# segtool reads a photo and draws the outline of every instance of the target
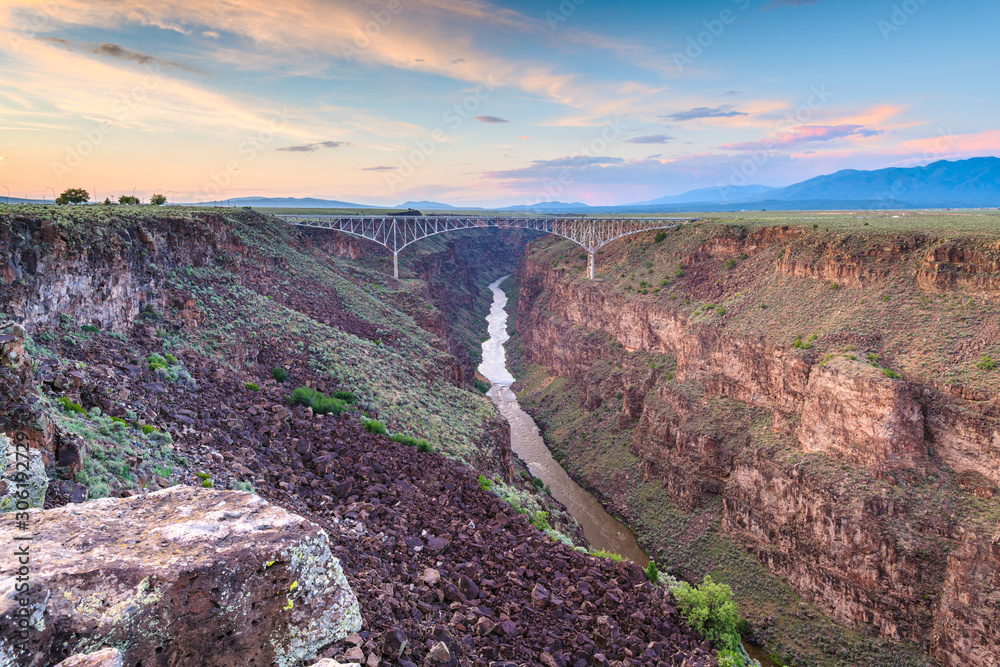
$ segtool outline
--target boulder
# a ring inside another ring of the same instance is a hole
[[[321,649],[361,629],[360,608],[337,559],[331,555],[327,534],[318,526],[248,493],[176,486],[163,491],[122,499],[109,498],[48,510],[30,510],[27,522],[34,541],[28,542],[30,589],[26,594],[16,592],[18,566],[16,558],[0,560],[0,663],[37,666],[55,664],[71,655],[113,646],[121,651],[126,664],[142,663],[146,667],[186,664],[213,665],[294,665],[317,657]],[[0,540],[9,545],[22,544],[13,521],[0,524]],[[27,627],[22,638],[17,628],[19,620]]]
[[[114,648],[105,648],[93,653],[87,654],[78,654],[70,657],[56,665],[56,667],[123,667],[123,660],[120,651]]]

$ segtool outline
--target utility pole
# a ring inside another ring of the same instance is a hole
[[[54,188],[51,186],[46,186],[47,188],[48,189],[52,191],[53,195],[53,202],[55,205],[56,194]]]
[[[7,203],[9,206],[10,193],[9,188],[6,186],[4,186],[5,189],[7,193],[6,205]]]

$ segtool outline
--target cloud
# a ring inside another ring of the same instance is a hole
[[[883,130],[872,130],[859,125],[846,124],[834,126],[798,126],[785,133],[758,141],[727,144],[720,147],[725,150],[738,151],[774,150],[781,148],[788,149],[816,142],[824,142],[851,137],[862,138],[868,138],[882,134]]]
[[[457,58],[452,60],[450,64],[458,64],[466,62],[464,58]]]
[[[106,57],[133,62],[143,65],[158,65],[173,69],[181,69],[193,72],[197,71],[185,65],[169,60],[156,57],[130,49],[121,45],[108,42],[88,45],[74,42],[66,39],[51,37],[40,37],[40,41],[57,44],[71,51],[80,51]]]
[[[395,167],[389,166],[374,166],[372,167],[368,167],[360,168],[360,170],[365,171],[391,171],[395,169]]]
[[[664,144],[674,140],[673,136],[667,135],[646,135],[633,138],[627,140],[627,143],[640,144]]]
[[[276,150],[284,152],[307,153],[315,152],[321,149],[327,148],[332,149],[351,144],[348,142],[326,141],[318,142],[279,148]]]
[[[202,36],[207,38],[214,39],[218,39],[220,35],[217,31],[207,30],[202,32]]]
[[[476,120],[485,123],[496,124],[505,123],[509,123],[509,121],[505,119],[499,117],[488,115],[482,115],[480,116],[475,116]]]
[[[732,105],[722,105],[714,108],[702,107],[693,108],[689,110],[661,116],[662,119],[674,121],[685,121],[706,118],[715,118],[745,116],[749,114],[734,110]]]
[[[728,96],[733,97],[740,95],[740,91],[734,90],[730,90],[726,92],[725,91],[724,96]]]

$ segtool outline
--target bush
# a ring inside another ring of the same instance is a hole
[[[490,384],[484,381],[474,377],[474,386],[476,390],[485,395],[489,390],[491,386]]]
[[[363,427],[372,434],[383,435],[387,435],[388,433],[387,429],[384,423],[380,422],[381,421],[366,418],[362,418]]]
[[[204,479],[202,483],[202,487],[205,488],[213,488],[214,486],[213,481],[210,479]]]
[[[680,278],[685,276],[685,272],[683,268],[678,268],[675,273],[675,277]]]
[[[422,440],[418,440],[417,447],[419,452],[430,453],[434,451],[434,450],[431,444],[428,441],[420,439]]]
[[[260,386],[255,383],[245,383],[245,388],[250,391],[260,391]]]
[[[621,562],[626,559],[621,555],[606,551],[607,550],[591,550],[590,554],[596,557],[605,558],[610,559],[615,562]]]
[[[288,401],[293,405],[311,407],[315,414],[333,414],[337,415],[347,410],[347,405],[343,400],[328,397],[312,387],[302,386],[293,391]]]
[[[719,651],[718,658],[718,663],[719,667],[744,667],[745,662],[740,654],[734,651],[728,650]]]
[[[731,258],[726,260],[724,267],[726,270],[730,270],[734,269],[737,265],[737,261]]]
[[[887,369],[883,369],[883,374],[887,377],[893,379],[897,379],[901,378],[901,375],[891,369],[885,368]]]
[[[978,369],[985,370],[995,370],[997,366],[996,362],[988,355],[984,354],[981,359],[976,365]]]
[[[707,639],[720,650],[727,650],[737,652],[740,644],[740,635],[738,630],[740,619],[738,607],[733,599],[732,589],[729,585],[713,582],[711,575],[706,575],[700,587],[694,587],[683,581],[673,592],[681,612],[695,631]]]
[[[547,530],[551,530],[551,527],[548,522],[549,514],[548,512],[541,510],[537,510],[533,515],[531,519],[531,524],[539,530],[543,532]]]
[[[485,475],[480,474],[478,479],[478,483],[481,489],[485,490],[489,490],[493,487],[493,482],[489,479],[484,476]]]
[[[334,398],[342,401],[349,404],[354,404],[356,401],[356,397],[354,393],[349,391],[339,390],[334,393]]]
[[[651,560],[648,566],[645,571],[648,579],[655,584],[659,582],[659,574],[658,569],[655,562]]]
[[[99,327],[92,325],[81,325],[81,331],[89,333],[95,333],[99,332]]]
[[[660,243],[666,239],[667,237],[667,233],[663,231],[657,233],[654,239],[654,243]]]
[[[283,368],[276,368],[272,370],[272,375],[273,379],[280,383],[284,383],[288,378],[289,374],[287,370]]]
[[[79,404],[74,402],[67,397],[60,397],[57,402],[68,412],[86,415],[87,413],[85,409]]]
[[[143,434],[149,435],[155,432],[157,430],[151,425],[147,424],[140,427]]]

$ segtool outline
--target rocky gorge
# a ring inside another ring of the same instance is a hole
[[[384,258],[342,238],[320,239],[250,211],[8,207],[0,215],[2,332],[0,428],[8,438],[5,494],[20,484],[16,453],[29,448],[36,491],[27,512],[3,514],[5,540],[32,533],[31,593],[23,605],[13,593],[20,566],[13,558],[0,563],[0,579],[9,589],[0,612],[0,664],[305,665],[320,659],[364,665],[716,665],[716,650],[692,630],[669,591],[648,581],[640,567],[574,550],[575,525],[511,456],[507,426],[482,394],[472,390],[468,307],[489,306],[488,282],[517,264],[522,238],[492,239],[492,259],[464,258],[447,245],[432,247],[405,267],[401,283],[386,276]],[[26,642],[20,634],[20,607],[30,609]]]
[[[994,281],[998,245],[991,233],[827,231],[816,225],[702,224],[608,248],[599,280],[587,281],[573,246],[550,239],[536,240],[520,269],[516,349],[521,366],[517,390],[572,474],[636,528],[641,544],[672,572],[692,578],[728,571],[742,603],[758,611],[757,624],[777,655],[792,664],[922,664],[926,660],[884,641],[912,642],[928,652],[930,665],[1000,665],[1000,532],[996,496],[1000,447],[996,383],[989,361],[996,354],[997,298]],[[834,630],[808,630],[817,612],[842,625],[841,640],[823,640]],[[854,631],[879,640],[849,639]]]

